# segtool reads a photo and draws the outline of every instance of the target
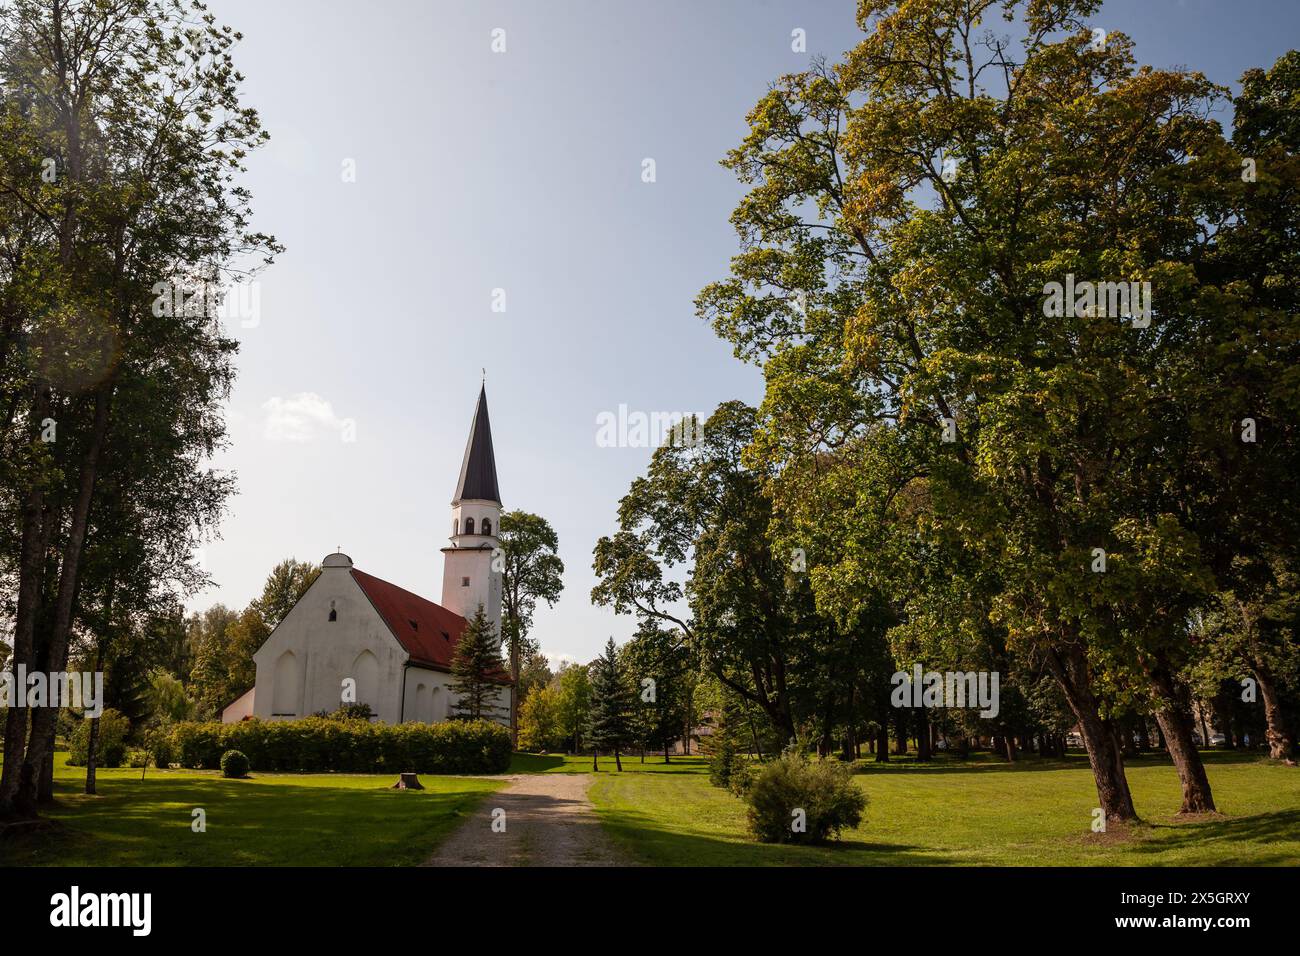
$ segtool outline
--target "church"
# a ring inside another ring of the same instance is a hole
[[[388,723],[444,721],[453,714],[450,667],[458,640],[479,605],[500,634],[502,586],[499,562],[494,561],[501,510],[485,387],[479,393],[452,506],[450,545],[443,548],[444,567],[441,603],[436,603],[358,569],[348,555],[337,552],[324,557],[321,573],[255,654],[256,686],[222,711],[222,720],[230,723],[251,715],[265,720],[286,720],[337,709],[345,699],[345,688],[355,688],[355,702],[368,704],[376,718]],[[513,694],[507,675],[499,676],[497,719],[509,725]]]

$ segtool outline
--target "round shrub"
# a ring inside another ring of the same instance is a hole
[[[810,760],[801,753],[788,751],[765,765],[755,773],[745,796],[748,806],[747,816],[750,830],[762,843],[816,843],[839,837],[841,830],[857,828],[867,803],[866,795],[854,784],[848,766],[836,761]]]
[[[223,777],[230,778],[242,778],[247,775],[249,768],[249,759],[239,750],[228,750],[221,757],[220,766]]]

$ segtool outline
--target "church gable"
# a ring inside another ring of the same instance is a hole
[[[331,554],[322,563],[322,572],[287,613],[253,658],[256,663],[268,662],[299,643],[298,638],[305,632],[314,645],[335,642],[342,637],[360,633],[391,644],[394,650],[404,650],[358,584],[351,576],[351,560],[342,554]]]
[[[369,704],[376,715],[389,722],[399,719],[401,675],[410,655],[351,574],[351,561],[345,555],[333,554],[324,559],[322,572],[289,612],[254,656],[257,667],[257,689],[253,713],[262,718],[302,717],[312,713],[336,710],[344,700],[344,680],[352,680],[356,702]]]

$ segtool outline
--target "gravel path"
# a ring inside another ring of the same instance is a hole
[[[515,775],[510,786],[488,797],[423,865],[430,866],[606,866],[627,865],[627,859],[613,845],[600,826],[587,793],[593,775],[587,774],[556,773]],[[494,832],[493,821],[502,817],[496,810],[504,811],[505,832]]]

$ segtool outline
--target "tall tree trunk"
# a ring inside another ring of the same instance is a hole
[[[1203,813],[1216,811],[1209,782],[1203,765],[1192,741],[1190,719],[1177,708],[1166,708],[1157,711],[1156,718],[1160,725],[1180,780],[1183,795],[1180,813]]]
[[[886,722],[881,722],[878,726],[876,738],[875,753],[875,758],[876,762],[889,762],[889,747],[888,728]]]
[[[10,666],[16,676],[20,664],[31,671],[35,664],[35,625],[40,612],[46,552],[50,528],[43,489],[39,482],[34,482],[24,501],[19,566],[19,584],[15,615],[14,636]],[[11,702],[6,719],[4,760],[0,775],[0,819],[17,815],[21,812],[17,799],[24,762],[29,718],[25,686],[15,688],[17,700]],[[50,403],[50,387],[44,384],[35,389],[31,425],[39,430],[41,420],[49,415]]]
[[[1201,759],[1192,739],[1192,719],[1168,670],[1162,667],[1153,671],[1152,678],[1155,690],[1160,700],[1160,706],[1155,715],[1164,736],[1182,786],[1182,805],[1179,812],[1184,814],[1216,812],[1210,785]]]
[[[924,708],[917,708],[915,712],[915,719],[917,723],[917,761],[930,761],[932,756],[930,742],[930,724]]]
[[[1269,748],[1269,759],[1284,760],[1290,757],[1295,745],[1294,739],[1286,723],[1282,708],[1282,704],[1272,670],[1258,662],[1252,669],[1263,701],[1265,717],[1267,723],[1266,736]]]
[[[65,670],[80,567],[103,442],[108,427],[111,381],[97,389],[94,424],[79,476],[78,492],[64,549],[53,623],[47,651],[47,666],[51,674]],[[18,794],[15,799],[20,811],[34,810],[37,799],[37,779],[46,756],[52,749],[57,707],[39,708],[32,716],[30,737]]]
[[[1146,715],[1139,715],[1137,723],[1137,744],[1139,753],[1151,750],[1151,743],[1149,734],[1148,719]]]
[[[1125,773],[1122,753],[1116,745],[1115,738],[1104,725],[1099,715],[1098,702],[1092,690],[1085,653],[1080,645],[1071,643],[1046,655],[1048,665],[1078,722],[1081,736],[1088,754],[1101,808],[1107,821],[1122,823],[1138,819]]]

